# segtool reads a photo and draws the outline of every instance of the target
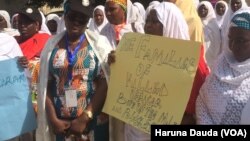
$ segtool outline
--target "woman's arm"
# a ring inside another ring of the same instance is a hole
[[[56,111],[53,103],[53,99],[51,93],[51,85],[52,87],[51,82],[52,84],[51,80],[49,80],[47,86],[47,91],[46,100],[45,107],[46,105],[46,110],[49,121],[50,122],[55,134],[66,134],[67,131],[70,127],[70,123],[71,125],[70,121],[62,120],[57,118]]]
[[[101,112],[103,106],[107,95],[107,83],[105,78],[103,78],[99,77],[96,81],[97,86],[96,88],[96,92],[88,105],[85,111],[82,115],[77,118],[78,119],[73,120],[70,129],[70,133],[73,134],[80,136],[84,131],[88,124],[91,120],[91,118],[89,114],[87,113],[91,113],[92,114]]]

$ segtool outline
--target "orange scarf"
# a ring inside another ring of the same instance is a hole
[[[124,23],[118,25],[114,25],[114,29],[117,43],[119,42],[121,38],[120,33],[120,32],[124,27],[126,25],[125,21]]]

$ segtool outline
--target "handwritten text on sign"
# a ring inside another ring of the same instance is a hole
[[[19,75],[17,75],[5,76],[4,78],[0,78],[0,88],[11,85],[15,85],[17,83],[23,83],[23,81],[26,81],[26,76],[23,74]]]
[[[0,140],[8,140],[15,137],[28,132],[33,131],[37,127],[35,115],[32,104],[31,100],[31,96],[29,90],[29,86],[27,77],[26,77],[24,69],[20,68],[17,62],[17,58],[6,60],[1,60],[0,63],[0,119]]]
[[[180,124],[182,117],[190,95],[194,77],[197,67],[200,49],[200,43],[166,38],[157,36],[148,35],[144,35],[136,33],[127,33],[122,39],[116,51],[116,62],[111,67],[111,74],[108,93],[103,111],[111,115],[148,133],[150,132],[150,124]]]

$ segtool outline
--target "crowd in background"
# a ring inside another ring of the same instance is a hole
[[[4,60],[19,56],[18,64],[26,70],[27,77],[30,81],[30,92],[32,96],[33,107],[37,116],[38,129],[6,140],[11,141],[83,141],[87,140],[100,141],[150,141],[150,135],[141,131],[130,125],[101,112],[106,97],[110,73],[109,66],[115,63],[116,48],[125,33],[132,32],[155,35],[182,40],[199,41],[202,45],[199,61],[190,96],[181,124],[223,124],[249,124],[250,92],[250,45],[250,10],[245,0],[232,0],[228,3],[222,0],[217,1],[214,6],[209,1],[185,0],[173,0],[153,1],[146,7],[137,2],[133,3],[129,0],[106,0],[106,4],[93,7],[93,0],[64,0],[64,12],[62,16],[53,13],[45,16],[36,8],[29,6],[24,8],[11,17],[6,10],[0,10],[0,57],[7,56]],[[74,99],[69,99],[66,95],[73,95]],[[17,48],[10,51],[7,49],[13,47]],[[6,44],[11,41],[15,44]],[[9,55],[19,51],[13,56]]]

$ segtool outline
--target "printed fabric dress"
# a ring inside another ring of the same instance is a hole
[[[38,79],[39,75],[40,63],[40,58],[35,57],[35,58],[29,61],[28,68],[31,74],[31,87],[32,101],[35,112],[37,115],[37,96],[38,92],[37,91]]]
[[[100,75],[100,71],[101,67],[97,58],[92,48],[86,40],[84,40],[79,49],[72,60],[71,65],[68,59],[68,54],[67,49],[63,48],[55,47],[52,52],[49,62],[50,81],[52,81],[52,87],[51,85],[52,92],[53,102],[55,106],[57,117],[61,119],[67,119],[71,120],[81,115],[93,96],[95,91],[95,87],[94,80]],[[56,141],[65,141],[64,137],[57,136]],[[74,101],[74,97],[76,97],[76,102],[71,102]],[[76,94],[76,96],[73,95]]]

